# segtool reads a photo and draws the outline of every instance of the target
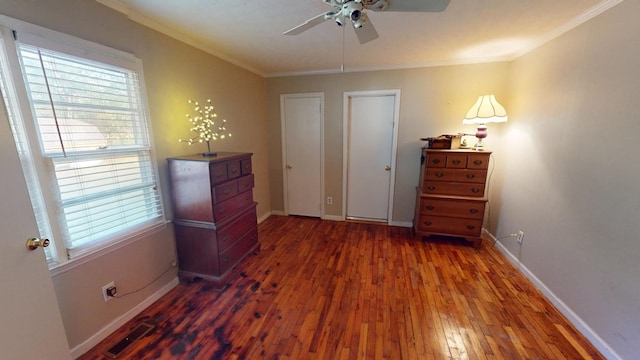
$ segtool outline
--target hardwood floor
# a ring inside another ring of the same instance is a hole
[[[226,291],[216,293],[205,280],[181,284],[80,359],[108,359],[102,354],[140,322],[156,324],[155,329],[125,349],[118,358],[125,359],[604,359],[598,352],[490,243],[485,241],[480,249],[448,239],[422,241],[413,239],[411,229],[364,223],[325,221],[309,218],[272,216],[259,225],[261,252],[245,259],[236,269]]]

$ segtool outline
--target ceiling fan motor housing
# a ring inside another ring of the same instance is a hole
[[[347,17],[352,20],[351,21],[355,22],[361,19],[362,17],[362,12],[363,6],[361,2],[351,1],[349,1],[343,5],[342,10],[343,16]]]

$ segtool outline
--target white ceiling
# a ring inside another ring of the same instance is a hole
[[[440,13],[381,12],[366,11],[380,36],[377,40],[360,45],[351,26],[339,27],[331,20],[295,36],[281,34],[308,19],[332,9],[319,0],[96,0],[101,3],[128,15],[131,19],[181,40],[263,76],[330,72],[347,71],[374,70],[511,60],[605,11],[623,0],[452,0],[447,9]]]

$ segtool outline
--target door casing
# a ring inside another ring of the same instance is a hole
[[[343,198],[342,209],[343,219],[346,219],[347,209],[347,188],[349,179],[348,170],[349,146],[349,139],[350,135],[349,131],[350,111],[350,107],[351,99],[356,97],[389,96],[395,97],[394,108],[394,117],[391,138],[392,136],[391,157],[391,163],[389,188],[388,197],[388,205],[387,224],[392,224],[394,198],[396,161],[397,153],[397,141],[399,121],[400,98],[401,92],[399,89],[392,89],[390,90],[361,91],[345,92],[343,98]]]

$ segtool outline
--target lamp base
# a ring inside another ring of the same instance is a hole
[[[477,143],[474,145],[473,150],[478,151],[484,151],[485,149],[484,143],[483,143],[482,139],[479,139]]]
[[[477,131],[475,135],[478,140],[473,149],[477,151],[484,151],[485,149],[483,141],[483,139],[487,137],[488,133],[487,132],[487,128],[485,124],[479,124],[477,128]]]

